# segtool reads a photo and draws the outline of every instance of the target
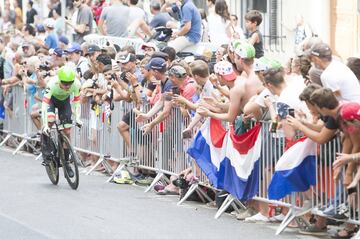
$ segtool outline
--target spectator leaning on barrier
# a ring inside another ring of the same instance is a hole
[[[149,63],[144,67],[150,70],[156,79],[161,82],[161,99],[155,103],[149,112],[145,113],[139,113],[135,121],[140,122],[146,121],[150,119],[157,113],[162,110],[155,119],[154,119],[149,123],[145,125],[143,129],[145,133],[149,133],[154,126],[162,121],[167,118],[170,114],[172,106],[171,97],[167,93],[171,92],[172,88],[172,83],[170,79],[166,75],[167,68],[165,59],[157,57],[151,59]]]
[[[119,37],[127,37],[127,29],[129,25],[129,21],[130,11],[129,7],[123,4],[124,3],[120,0],[113,0],[112,5],[104,8],[102,12],[98,23],[98,27],[101,34],[110,36]]]
[[[197,44],[201,39],[201,17],[199,11],[193,3],[192,0],[181,0],[181,5],[179,8],[176,4],[172,8],[172,12],[180,12],[180,29],[174,31],[172,36],[174,39],[167,44],[174,48],[178,52],[182,51],[185,48]]]
[[[360,102],[360,84],[354,73],[344,64],[337,60],[332,59],[332,53],[331,49],[327,44],[323,43],[317,43],[309,50],[308,50],[307,54],[316,67],[323,70],[321,77],[321,81],[323,86],[331,89],[339,100],[352,101]]]
[[[342,154],[354,154],[360,152],[360,135],[358,132],[358,127],[352,125],[344,124],[341,118],[341,111],[344,106],[350,103],[341,103],[337,100],[336,96],[332,90],[327,88],[322,88],[314,91],[311,96],[310,100],[315,106],[315,107],[320,114],[326,116],[330,116],[338,120],[340,127],[339,127],[344,134],[344,137],[342,143]],[[343,184],[349,189],[355,187],[358,183],[356,179],[353,182],[353,175],[357,168],[357,162],[350,162],[346,170],[345,175],[343,180]],[[336,233],[339,236],[350,236],[354,233],[355,229],[353,224],[347,223],[345,228]],[[340,179],[341,168],[338,167],[334,172],[334,179],[336,180]],[[349,119],[345,115],[345,121]],[[351,195],[349,195],[350,200]]]
[[[66,24],[70,26],[74,30],[73,35],[73,39],[75,43],[82,44],[84,41],[84,37],[92,32],[93,25],[93,15],[90,7],[86,4],[84,0],[74,0],[74,3],[75,11],[71,19],[70,20],[66,20]]]

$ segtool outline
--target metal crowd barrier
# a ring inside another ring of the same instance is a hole
[[[184,116],[179,107],[174,107],[169,117],[153,129],[149,135],[143,135],[142,126],[146,123],[137,123],[135,119],[136,115],[133,108],[133,104],[125,102],[114,102],[114,110],[110,111],[108,105],[105,103],[92,110],[91,103],[82,104],[81,115],[84,124],[81,130],[72,130],[72,137],[76,150],[84,154],[89,154],[98,159],[96,163],[87,173],[91,173],[96,167],[102,164],[111,176],[106,181],[111,181],[118,171],[131,167],[152,170],[158,174],[146,191],[150,191],[155,184],[162,180],[169,181],[167,175],[175,175],[184,170],[191,167],[194,175],[199,178],[198,182],[194,183],[186,194],[178,204],[183,203],[194,191],[207,200],[212,201],[203,190],[202,186],[212,187],[203,173],[198,173],[199,169],[196,164],[186,153],[191,141],[182,139],[182,132],[188,124],[190,117]],[[280,134],[273,134],[269,132],[269,122],[263,122],[261,135],[263,139],[260,163],[259,186],[259,194],[253,199],[271,205],[282,206],[289,209],[286,218],[279,228],[277,234],[281,233],[293,219],[306,224],[302,217],[306,213],[310,211],[314,214],[325,217],[333,218],[340,213],[346,215],[344,219],[335,218],[351,223],[360,225],[358,214],[360,210],[360,193],[349,196],[341,181],[334,183],[332,165],[335,159],[336,152],[340,152],[340,138],[337,137],[328,143],[319,146],[317,161],[317,185],[307,192],[301,193],[295,193],[279,201],[269,200],[267,192],[276,163],[284,151],[284,137]],[[17,147],[15,154],[28,140],[27,134],[34,130],[30,120],[29,107],[27,107],[27,95],[22,87],[14,87],[12,92],[13,96],[13,115],[6,115],[4,123],[4,133],[9,133],[1,143],[0,147],[11,137],[17,137],[23,140]],[[129,123],[130,146],[128,146],[118,132],[118,125],[127,115]],[[240,201],[230,195],[214,217],[218,218],[227,206],[244,206]],[[309,210],[302,210],[304,200],[310,200],[312,205]],[[144,105],[141,110],[146,113],[152,106]],[[360,192],[359,184],[356,192]]]
[[[29,103],[36,103],[27,92],[23,86],[18,85],[13,87],[5,98],[6,104],[10,106],[6,111],[5,116],[3,132],[7,135],[0,144],[0,147],[11,140],[11,142],[16,148],[12,155],[14,155],[25,146],[30,147],[33,151],[37,151],[36,147],[31,143],[39,140],[35,138],[31,138],[32,134],[36,133],[36,129],[31,120],[30,114],[32,105]],[[22,139],[19,143],[18,139]]]

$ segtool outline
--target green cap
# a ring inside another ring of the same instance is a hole
[[[255,49],[253,45],[245,41],[243,41],[235,45],[235,49],[234,52],[240,57],[244,59],[248,59],[255,58]]]
[[[271,69],[278,69],[282,68],[282,66],[280,62],[276,60],[270,59],[266,57],[262,56],[264,57],[258,58],[260,59],[255,59],[253,67],[255,72],[261,71],[265,71]]]
[[[239,47],[240,43],[241,45],[242,40],[238,39],[234,39],[236,40],[233,40],[230,44],[229,50],[233,52],[234,52],[237,47]]]
[[[60,68],[57,73],[59,80],[65,82],[73,82],[75,79],[76,74],[73,69],[67,66],[64,66]]]

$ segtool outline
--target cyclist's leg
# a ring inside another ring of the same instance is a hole
[[[71,142],[71,138],[70,138],[72,119],[71,121],[72,114],[72,110],[70,102],[70,97],[66,99],[66,100],[57,102],[58,114],[61,124],[64,124],[64,134],[68,137],[70,144]],[[68,163],[69,159],[70,149],[67,148],[67,145],[63,145],[65,159]],[[70,177],[74,177],[74,173],[73,171],[69,165],[67,165],[67,171]]]
[[[47,165],[49,161],[49,158],[54,150],[52,142],[49,136],[44,134],[41,134],[41,149],[43,161],[43,165]],[[50,127],[52,126],[54,121],[55,121],[55,107],[54,102],[52,97],[49,102],[48,111],[48,115],[47,113],[49,126]]]

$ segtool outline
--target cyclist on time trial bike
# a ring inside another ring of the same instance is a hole
[[[70,132],[72,124],[72,113],[74,112],[76,124],[81,126],[82,124],[80,117],[80,89],[81,85],[79,80],[75,79],[76,73],[71,68],[64,66],[59,69],[56,76],[47,83],[45,94],[42,101],[42,107],[41,111],[42,113],[43,133],[44,141],[49,143],[49,135],[51,127],[55,121],[55,108],[58,108],[58,116],[60,121],[64,126],[64,134],[70,139]],[[74,177],[74,173],[68,163],[66,166],[70,177]],[[69,161],[69,149],[64,149],[65,159]],[[43,165],[48,165],[47,155],[43,153]],[[71,103],[71,96],[73,97]]]

